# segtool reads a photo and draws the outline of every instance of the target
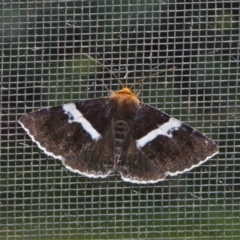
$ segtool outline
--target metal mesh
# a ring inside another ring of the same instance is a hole
[[[1,79],[0,92],[1,96],[0,201],[0,239],[204,239],[240,239],[240,133],[239,28],[239,1],[205,1],[141,0],[112,1],[5,1],[1,5]],[[135,90],[140,87],[140,99],[144,102],[156,107],[196,128],[210,137],[219,145],[220,151],[218,156],[192,171],[166,180],[157,184],[141,185],[126,183],[122,181],[118,174],[99,180],[94,180],[73,174],[62,167],[60,162],[44,155],[18,125],[17,120],[23,113],[50,106],[108,95],[109,90],[115,90],[121,88],[120,82],[109,73],[106,69],[81,53],[87,54],[102,63],[122,79],[123,85],[130,86],[135,82]],[[141,83],[136,81],[143,76],[150,76]]]

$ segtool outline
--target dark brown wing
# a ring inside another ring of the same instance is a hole
[[[37,145],[41,149],[47,154],[61,160],[64,166],[70,170],[89,177],[105,177],[112,171],[114,163],[113,140],[113,136],[110,128],[109,128],[111,116],[109,110],[109,98],[101,98],[77,103],[67,104],[62,106],[45,109],[23,115],[18,121]]]
[[[130,131],[125,140],[122,153],[120,157],[120,161],[117,166],[116,171],[120,172],[121,176],[124,181],[136,183],[152,183],[156,182],[160,179],[164,179],[164,172],[159,171],[152,163],[144,153],[137,148],[136,142],[132,135],[132,131]]]
[[[174,175],[188,171],[206,161],[218,153],[218,148],[216,144],[205,136],[188,126],[158,110],[145,104],[140,103],[139,109],[133,123],[132,130],[126,140],[125,148],[122,155],[122,160],[119,170],[126,181],[142,183],[162,181],[167,175]]]

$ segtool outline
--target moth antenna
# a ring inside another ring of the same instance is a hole
[[[123,88],[124,86],[122,82],[114,72],[110,70],[107,66],[103,64],[99,61],[93,58],[89,55],[84,53],[81,54],[83,55],[94,61],[102,66],[107,70],[108,70],[109,73],[117,79],[118,79],[118,80],[120,83]],[[106,85],[103,80],[103,78],[101,79],[104,86],[108,91],[111,91]]]
[[[118,80],[122,87],[123,89],[125,87],[121,80],[118,78]]]
[[[151,76],[155,76],[164,72],[176,69],[176,67],[172,67],[174,68],[169,68],[169,69],[158,72],[155,72],[155,73],[151,75],[145,76],[138,80],[134,83],[132,85],[129,89],[131,90],[132,88],[133,87],[138,83],[140,82],[143,83],[145,79],[151,77]],[[136,94],[138,97],[139,91],[141,86],[140,85],[137,89],[137,94]]]

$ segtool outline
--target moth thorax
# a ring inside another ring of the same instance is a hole
[[[115,161],[119,161],[120,160],[120,156],[122,152],[123,148],[124,141],[128,132],[129,132],[129,124],[125,121],[121,120],[117,120],[113,122],[114,138],[114,149]]]
[[[133,120],[133,119],[135,116],[139,106],[139,101],[135,95],[127,88],[125,88],[113,94],[110,97],[110,106],[113,116],[114,114],[115,119],[117,119],[129,121]]]

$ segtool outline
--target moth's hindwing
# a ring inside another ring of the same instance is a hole
[[[168,175],[174,175],[185,172],[201,164],[211,158],[218,153],[218,148],[216,144],[205,136],[185,124],[146,104],[140,103],[132,128],[132,137],[136,144],[136,149],[132,148],[133,150],[126,153],[125,159],[132,158],[127,155],[132,155],[131,151],[138,155],[142,156],[135,161],[135,170],[143,158],[144,158],[151,163],[150,168],[154,167],[161,175],[157,175],[153,180],[147,171],[142,171],[142,175],[139,181],[156,182],[158,177],[160,176],[159,181],[164,179]],[[138,176],[133,171],[127,174],[134,180],[138,182]],[[130,169],[134,169],[132,165]],[[141,154],[137,152],[139,150]]]
[[[164,173],[155,166],[144,152],[137,148],[136,141],[133,137],[132,133],[131,129],[125,140],[122,153],[120,157],[120,161],[117,166],[117,171],[120,172],[121,176],[124,181],[136,183],[152,183],[156,182],[161,179],[164,179],[165,176]]]
[[[111,138],[112,134],[109,127],[111,118],[108,103],[109,105],[109,98],[100,98],[77,103],[64,104],[62,107],[55,107],[41,110],[23,115],[19,120],[19,122],[26,131],[33,141],[37,143],[40,149],[41,149],[47,154],[56,158],[60,159],[65,167],[74,172],[76,172],[89,177],[105,177],[111,172],[114,164],[114,156]]]

